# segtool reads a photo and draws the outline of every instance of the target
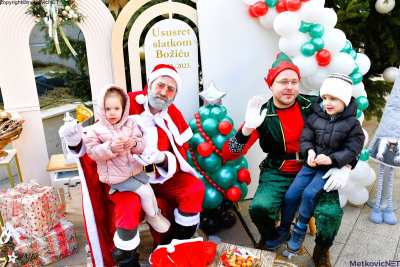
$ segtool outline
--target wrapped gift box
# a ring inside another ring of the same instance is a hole
[[[17,250],[21,253],[35,252],[39,254],[39,258],[42,264],[46,265],[66,257],[77,252],[78,247],[76,241],[76,237],[74,229],[74,225],[66,219],[64,215],[60,215],[59,218],[60,223],[46,234],[43,238],[20,238],[20,245],[16,246],[15,250]]]
[[[55,188],[46,186],[42,187],[36,184],[30,183],[21,183],[14,188],[0,193],[0,209],[2,217],[5,222],[9,221],[10,222],[17,227],[22,227],[30,236],[34,236],[39,238],[44,236],[44,235],[58,224],[58,206]]]

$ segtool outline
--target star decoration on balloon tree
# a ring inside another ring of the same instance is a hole
[[[203,99],[204,103],[204,105],[211,104],[217,104],[221,105],[222,104],[221,99],[228,93],[222,91],[215,85],[213,81],[212,80],[208,88],[200,93],[199,94],[202,99]]]

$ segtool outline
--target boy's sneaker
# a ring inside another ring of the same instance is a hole
[[[287,250],[292,253],[298,253],[301,249],[301,247],[304,241],[307,230],[307,227],[302,228],[296,223],[293,230],[292,235],[287,245]]]
[[[279,226],[274,230],[274,232],[271,238],[267,241],[266,241],[265,245],[264,245],[266,249],[271,250],[275,250],[281,247],[282,245],[283,244],[288,242],[290,238],[290,229],[286,230],[283,228]]]

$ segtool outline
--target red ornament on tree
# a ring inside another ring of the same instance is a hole
[[[243,168],[244,169],[240,169],[237,174],[238,174],[238,181],[241,182],[247,182],[247,181],[250,177],[250,173],[247,169]]]
[[[249,13],[252,17],[256,18],[257,17],[253,12],[253,6],[251,6],[253,5],[249,6]]]
[[[235,202],[239,201],[242,195],[242,193],[239,188],[235,187],[231,187],[227,192],[227,196],[230,201]]]
[[[285,5],[285,4],[284,0],[280,0],[277,4],[276,6],[276,10],[278,13],[282,13],[283,12],[288,11]]]
[[[218,129],[220,133],[225,135],[229,134],[232,130],[233,128],[232,124],[228,121],[221,121],[218,126]]]
[[[249,178],[246,182],[246,185],[249,185],[250,184],[252,180],[250,176]]]
[[[302,5],[302,4],[301,0],[285,0],[285,6],[288,11],[296,11],[300,9]]]
[[[316,59],[318,63],[319,66],[326,66],[330,63],[331,59],[331,54],[328,50],[324,49],[321,49],[316,55]]]
[[[268,8],[267,4],[263,1],[259,1],[254,4],[253,7],[252,11],[254,15],[258,17],[263,16],[268,12]]]
[[[207,142],[203,142],[198,145],[197,150],[198,154],[203,157],[207,157],[211,155],[213,151],[213,150],[212,146],[208,143]]]

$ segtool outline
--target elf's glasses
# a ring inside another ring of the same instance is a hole
[[[296,86],[299,85],[300,81],[298,80],[290,80],[292,81],[286,80],[283,80],[279,81],[274,81],[276,82],[282,86],[285,87],[289,86],[290,83],[292,86]]]

